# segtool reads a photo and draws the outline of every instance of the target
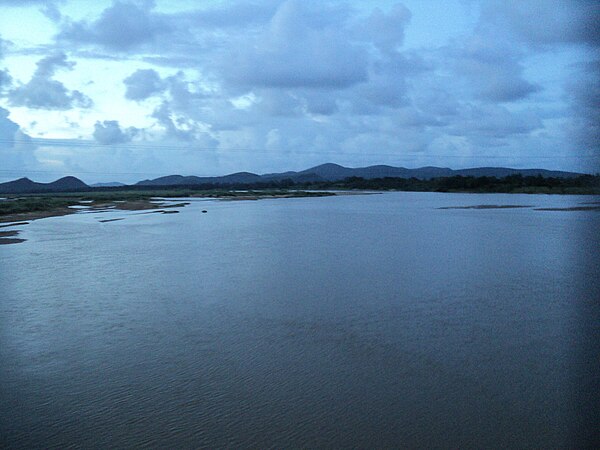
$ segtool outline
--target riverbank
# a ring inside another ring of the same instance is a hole
[[[88,213],[114,211],[144,211],[148,213],[174,214],[179,212],[179,208],[187,206],[189,202],[172,203],[168,198],[211,198],[225,200],[253,200],[283,198],[331,196],[337,194],[329,192],[316,192],[277,190],[261,191],[201,191],[179,190],[169,192],[169,196],[164,198],[165,191],[118,192],[64,193],[28,195],[10,195],[0,202],[0,228],[28,225],[29,221],[84,212]],[[19,228],[7,231],[0,231],[0,245],[21,243],[26,240],[17,237]],[[99,221],[103,223],[121,220],[123,218],[118,218]]]
[[[336,193],[327,192],[274,190],[262,191],[205,191],[176,190],[168,192],[168,197],[165,191],[144,191],[134,192],[126,191],[47,194],[27,195],[13,195],[0,202],[0,223],[22,222],[76,213],[81,211],[92,212],[100,212],[108,210],[124,210],[133,211],[173,209],[187,206],[186,202],[173,204],[167,198],[211,198],[227,200],[252,200],[284,198],[332,196]]]

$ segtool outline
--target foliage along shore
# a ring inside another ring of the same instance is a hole
[[[300,197],[334,195],[330,192],[319,192],[319,190],[353,190],[486,193],[576,194],[600,195],[600,175],[586,175],[570,178],[512,175],[503,178],[459,176],[428,179],[406,178],[382,178],[366,179],[358,177],[352,177],[339,181],[296,182],[290,179],[276,181],[247,184],[239,183],[225,186],[216,184],[154,187],[130,186],[94,188],[73,192],[58,192],[35,194],[5,194],[6,200],[0,202],[0,222],[27,220],[73,213],[78,210],[69,207],[84,204],[94,211],[110,208],[135,210],[154,209],[162,207],[151,199],[158,197],[196,197],[245,200],[254,200],[264,198]]]
[[[309,189],[371,190],[380,191],[408,191],[431,192],[480,193],[512,193],[555,194],[600,195],[600,175],[586,175],[570,178],[512,175],[501,178],[484,176],[480,177],[459,176],[443,177],[428,179],[406,178],[382,178],[366,179],[358,177],[351,177],[341,181],[329,182],[296,183],[286,187]]]
[[[361,190],[384,191],[454,192],[475,193],[512,193],[557,194],[600,195],[600,175],[584,175],[568,178],[559,177],[525,176],[518,174],[499,178],[491,176],[476,177],[459,175],[455,176],[426,179],[393,177],[375,178],[350,177],[340,181],[312,181],[300,182],[289,179],[264,182],[223,184],[209,183],[189,185],[163,186],[152,187],[164,195],[165,191],[201,191],[208,192],[215,191],[219,192],[219,196],[236,195],[235,190],[250,189],[261,191],[271,189],[284,190],[293,189],[314,191],[315,190]],[[148,190],[147,186],[132,185],[115,189],[133,191],[141,191]],[[95,188],[109,191],[116,188]]]
[[[429,180],[393,178],[370,179],[350,178],[343,181],[342,186],[349,189],[396,190],[405,191],[446,192],[485,193],[520,193],[543,194],[573,194],[600,195],[600,175],[584,175],[572,178],[559,178],[536,176],[511,175],[503,178],[489,177],[471,177],[459,176],[435,178]]]

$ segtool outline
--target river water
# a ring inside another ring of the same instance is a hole
[[[141,214],[137,212],[82,213],[35,221],[19,228],[25,243],[0,246],[0,448],[120,447],[207,448],[371,448],[414,447],[439,448],[572,448],[589,442],[597,366],[594,347],[598,334],[600,214],[596,211],[539,211],[533,207],[568,207],[599,200],[595,197],[485,194],[389,193],[370,195],[248,201],[195,200],[177,214]],[[528,205],[513,209],[439,209],[443,207],[481,205]]]

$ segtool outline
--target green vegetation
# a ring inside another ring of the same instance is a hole
[[[365,179],[356,177],[349,178],[338,182],[312,183],[303,186],[318,189],[346,189],[415,191],[432,192],[461,192],[484,193],[524,193],[547,194],[600,194],[600,175],[585,175],[573,178],[554,178],[550,177],[513,175],[502,178],[490,177],[466,177],[460,176],[436,178],[428,180],[396,178]]]
[[[66,208],[70,205],[77,204],[78,200],[64,197],[56,197],[52,195],[46,196],[22,197],[0,202],[0,215],[17,214],[42,211],[54,210],[62,208]]]
[[[225,186],[211,183],[186,186],[153,186],[152,190],[156,196],[198,196],[223,198],[250,195],[268,196],[272,191],[280,195],[285,191],[291,196],[296,191],[289,191],[292,189],[313,191],[318,190],[355,190],[445,192],[504,193],[573,194],[600,194],[600,175],[586,175],[570,178],[513,175],[501,178],[484,176],[480,177],[463,176],[443,177],[431,179],[403,178],[388,177],[384,178],[368,179],[353,177],[338,181],[322,181],[300,182],[289,179],[252,183],[238,183]],[[136,192],[149,192],[147,186],[132,186],[118,189],[132,194]],[[309,196],[308,192],[299,192],[296,196]],[[253,190],[249,192],[239,192],[239,190]]]

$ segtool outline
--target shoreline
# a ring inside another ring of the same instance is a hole
[[[364,190],[308,191],[201,191],[171,192],[171,197],[160,196],[165,193],[153,191],[133,193],[125,191],[108,194],[99,193],[94,195],[73,193],[9,196],[9,200],[0,201],[0,245],[20,243],[26,240],[17,237],[21,229],[1,230],[3,228],[24,226],[35,220],[76,214],[97,213],[115,211],[142,211],[138,214],[174,214],[179,212],[177,208],[184,208],[191,203],[181,200],[202,198],[226,201],[254,201],[264,199],[293,198],[379,194],[383,191]],[[538,211],[600,211],[600,202],[592,201],[569,207],[537,207],[533,205],[472,205],[439,207],[440,210],[471,210],[529,208]],[[101,223],[115,222],[125,218],[100,219]],[[175,198],[180,201],[176,204],[168,198]]]
[[[28,211],[8,214],[0,214],[0,222],[2,227],[24,225],[31,221],[46,218],[64,216],[77,213],[86,212],[104,212],[114,210],[134,211],[152,209],[167,208],[172,206],[162,206],[154,204],[149,201],[145,202],[135,201],[137,202],[113,203],[106,203],[95,205],[85,209],[66,207],[51,208],[47,210]],[[69,206],[78,206],[81,204],[75,203]]]
[[[16,196],[11,200],[0,203],[0,228],[17,227],[27,225],[32,221],[46,218],[63,216],[80,213],[98,213],[110,211],[142,211],[138,214],[174,214],[179,212],[177,208],[187,207],[191,202],[170,203],[169,197],[159,197],[156,192],[129,194],[98,195],[95,199],[91,195],[49,194],[34,196]],[[223,192],[201,192],[185,193],[183,198],[208,198],[227,201],[242,200],[254,200],[284,198],[319,197],[337,195],[329,192],[311,192],[301,191],[233,192],[225,191]],[[21,243],[27,240],[16,237],[22,230],[0,230],[0,245]],[[123,218],[98,220],[101,224],[123,220]]]
[[[128,193],[107,195],[55,194],[48,194],[21,196],[14,196],[13,200],[0,202],[0,224],[5,224],[11,222],[23,222],[51,217],[63,216],[81,212],[100,212],[111,210],[137,211],[170,209],[188,206],[189,202],[181,202],[174,204],[164,204],[170,202],[169,198],[206,198],[222,200],[253,200],[285,198],[325,197],[339,195],[331,192],[317,191],[259,191],[237,192],[233,191],[213,192],[202,192],[183,193],[174,192],[169,196],[159,196],[156,192],[142,193]],[[0,225],[5,227],[10,225]]]

